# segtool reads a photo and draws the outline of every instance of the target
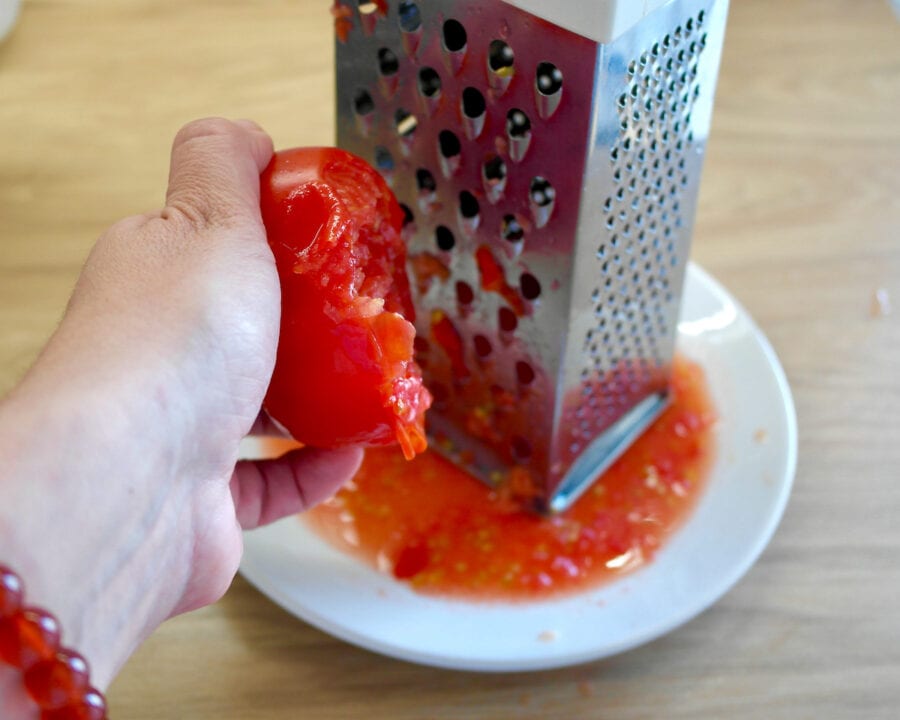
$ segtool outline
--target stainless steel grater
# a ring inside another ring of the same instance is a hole
[[[666,405],[681,294],[726,19],[727,0],[472,1],[468,0],[338,0],[335,4],[338,144],[370,161],[386,177],[404,207],[419,334],[418,355],[436,402],[427,419],[434,446],[490,484],[510,482],[541,510],[564,510],[657,416]]]

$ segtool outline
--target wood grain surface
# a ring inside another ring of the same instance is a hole
[[[786,369],[799,408],[800,460],[793,498],[774,540],[754,569],[719,604],[667,637],[607,661],[546,673],[485,675],[434,670],[380,657],[332,639],[282,611],[239,579],[220,604],[166,623],[132,659],[109,691],[114,718],[374,720],[552,718],[900,718],[900,171],[900,26],[883,0],[736,0],[732,5],[692,256],[722,281],[749,310],[772,341]],[[119,217],[160,206],[164,192],[169,144],[180,124],[199,116],[253,117],[272,133],[277,146],[332,143],[332,50],[328,1],[315,0],[26,0],[18,29],[0,47],[0,393],[10,388],[31,362],[59,318],[80,266],[97,234]],[[894,302],[894,313],[873,312],[873,295],[879,289]]]

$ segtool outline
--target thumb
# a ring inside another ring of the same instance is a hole
[[[198,228],[229,225],[251,218],[256,222],[259,218],[259,175],[274,154],[272,140],[257,124],[247,120],[231,121],[219,118],[207,118],[189,123],[177,133],[172,146],[166,205],[184,215]]]

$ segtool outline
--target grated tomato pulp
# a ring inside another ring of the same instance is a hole
[[[420,592],[478,600],[530,600],[576,592],[614,579],[648,563],[690,514],[705,486],[714,451],[715,412],[701,367],[680,357],[675,362],[672,383],[672,403],[653,426],[566,512],[544,518],[527,511],[502,487],[494,491],[430,450],[408,463],[393,449],[369,450],[355,479],[332,499],[304,516],[330,542],[404,581]]]

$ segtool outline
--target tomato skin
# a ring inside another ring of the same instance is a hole
[[[298,440],[311,446],[332,447],[351,444],[382,445],[400,442],[407,457],[425,449],[424,414],[431,400],[413,360],[414,312],[405,268],[406,252],[400,235],[403,213],[383,179],[361,159],[336,148],[301,148],[277,152],[261,176],[261,211],[278,270],[282,294],[281,328],[275,369],[264,404],[265,409]]]

